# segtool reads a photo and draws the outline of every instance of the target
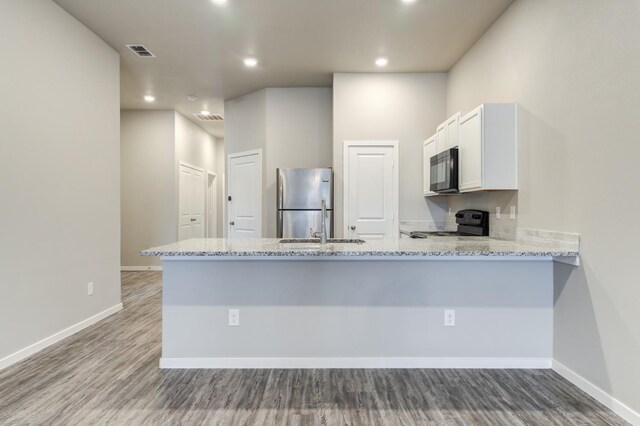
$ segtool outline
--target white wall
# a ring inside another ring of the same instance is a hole
[[[447,78],[446,74],[425,73],[421,74],[401,74],[387,73],[359,74],[334,74],[333,97],[333,164],[335,171],[336,236],[342,236],[343,218],[343,175],[343,140],[399,140],[400,149],[399,156],[399,208],[400,220],[432,220],[440,222],[445,220],[446,199],[442,198],[424,199],[422,184],[422,142],[435,133],[435,129],[446,117],[446,90]]]
[[[224,167],[220,168],[216,157],[218,153],[217,146],[218,142],[216,138],[179,113],[175,111],[175,174],[176,178],[175,183],[175,192],[177,198],[179,193],[179,165],[181,161],[205,170],[205,181],[208,185],[208,179],[207,172],[216,173],[217,196],[218,200],[222,198],[222,193],[219,189],[219,183],[222,177],[217,174],[224,174]],[[222,218],[220,211],[218,211],[216,229],[219,228]],[[209,194],[207,189],[205,189],[205,200],[204,205],[206,209]],[[205,228],[205,238],[208,227],[209,220],[207,216],[205,220],[207,224]],[[216,208],[219,206],[216,201]]]
[[[218,168],[216,160],[216,141],[214,137],[175,111],[146,111],[122,111],[121,146],[122,181],[121,189],[122,209],[122,246],[121,265],[127,267],[144,267],[161,265],[160,259],[139,256],[139,251],[151,247],[176,242],[178,234],[178,187],[179,165],[181,161],[216,173]],[[218,213],[218,221],[223,220]],[[223,195],[219,191],[218,198]]]
[[[263,196],[262,203],[262,229],[267,230],[266,199],[267,201],[265,160],[266,154],[266,89],[249,94],[237,99],[226,101],[224,106],[225,112],[225,164],[228,165],[228,155],[258,149],[262,150],[263,165],[262,192]],[[226,223],[230,221],[226,215],[228,208],[228,203],[225,198],[223,209],[225,213],[224,233],[225,237],[229,231]],[[225,195],[228,188],[228,182],[225,182]]]
[[[266,89],[264,89],[244,96],[234,100],[226,101],[224,106],[225,114],[225,149],[227,155],[235,153],[258,149],[264,150],[266,146]]]
[[[640,239],[640,229],[635,225],[637,213],[640,209],[638,161],[640,157],[640,122],[637,118],[640,103],[640,3],[632,1],[585,1],[517,0],[450,72],[448,91],[448,111],[467,110],[483,102],[520,102],[520,158],[519,225],[523,227],[577,232],[581,234],[582,266],[573,269],[556,265],[556,290],[554,332],[554,358],[624,403],[640,412],[640,322],[637,243]],[[464,196],[456,199],[454,207],[466,205]],[[482,202],[493,203],[492,195],[486,194]]]
[[[0,192],[2,198],[0,216],[0,359],[110,308],[120,304],[119,252],[120,248],[119,153],[119,61],[118,54],[91,32],[51,1],[27,0],[3,0],[0,4],[0,49],[2,56],[0,116]],[[95,286],[94,296],[87,296],[87,284],[91,280]]]
[[[331,115],[332,99],[330,88],[268,88],[225,103],[225,150],[227,155],[248,150],[261,149],[263,156],[263,237],[276,237],[275,208],[275,175],[277,167],[330,167],[332,160],[332,144],[331,139],[332,119]]]
[[[216,138],[179,113],[175,112],[175,137],[176,177],[178,173],[178,165],[180,161],[211,171],[215,171],[216,167]]]
[[[267,219],[266,237],[276,237],[276,168],[303,168],[332,167],[332,88],[267,88],[267,117],[266,121],[267,149],[265,158],[266,170],[266,202],[265,206]]]
[[[174,111],[133,111],[127,110],[121,113],[121,209],[122,232],[121,266],[161,266],[161,259],[138,256],[139,251],[151,247],[171,243],[177,239],[177,200],[174,195],[175,187],[175,136],[176,128]]]

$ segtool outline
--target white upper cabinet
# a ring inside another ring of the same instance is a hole
[[[444,122],[442,124],[437,127],[435,138],[436,146],[436,153],[439,153],[447,149],[446,127]]]
[[[437,134],[426,140],[423,144],[423,192],[425,196],[436,195],[436,193],[430,190],[430,158],[438,153],[437,148]]]
[[[459,119],[458,145],[459,149],[459,186],[460,192],[468,192],[482,190],[518,190],[517,169],[517,104],[483,104]]]
[[[436,153],[438,153],[458,146],[459,124],[461,116],[459,111],[437,127],[436,136]]]
[[[446,136],[446,144],[445,149],[455,148],[455,147],[459,146],[459,124],[461,116],[460,111],[451,117],[444,123]]]

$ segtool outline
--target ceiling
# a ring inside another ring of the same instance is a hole
[[[206,110],[223,114],[223,102],[265,87],[331,86],[333,72],[447,72],[514,0],[417,0],[411,4],[398,0],[228,0],[222,5],[215,0],[53,0],[103,39],[121,54],[121,105],[123,109],[176,109],[214,135],[223,136],[223,123],[199,123],[191,114]],[[155,54],[157,58],[138,58],[124,45],[141,43]],[[242,59],[251,55],[260,61],[254,69],[245,67]],[[379,55],[388,58],[388,66],[380,68],[373,63]],[[147,94],[155,95],[155,103],[146,103],[142,97]],[[197,102],[187,102],[186,95],[198,95]]]

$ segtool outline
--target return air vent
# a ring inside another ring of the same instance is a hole
[[[155,55],[144,46],[139,44],[127,44],[126,46],[139,57],[148,58],[155,57]]]
[[[198,120],[203,121],[223,121],[224,119],[222,115],[220,114],[193,114]]]

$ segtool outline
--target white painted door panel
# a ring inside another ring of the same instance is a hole
[[[229,238],[261,238],[261,213],[262,175],[261,154],[255,153],[249,155],[245,155],[229,158],[229,171],[228,175],[229,195]]]
[[[396,214],[397,206],[397,186],[394,159],[395,154],[393,146],[349,146],[347,155],[348,185],[346,189],[347,197],[347,216],[348,236],[352,238],[360,238],[368,240],[376,239],[397,238]]]
[[[482,108],[477,108],[461,119],[459,130],[459,168],[460,172],[459,181],[459,186],[461,191],[482,188]]]
[[[436,154],[437,154],[447,149],[447,143],[446,128],[445,123],[443,123],[437,127],[436,136]]]
[[[207,220],[208,224],[207,227],[208,231],[207,234],[208,238],[217,238],[217,204],[218,200],[217,195],[217,176],[213,174],[209,174],[208,177],[207,200]]]
[[[192,175],[191,194],[192,192],[191,205],[192,217],[191,238],[204,238],[204,228],[205,206],[204,202],[205,198],[204,174],[200,171],[195,171]]]
[[[178,240],[182,240],[192,238],[204,238],[204,217],[205,213],[204,204],[204,175],[203,171],[197,169],[181,163],[179,170],[179,223]]]
[[[423,192],[425,196],[433,195],[437,193],[430,190],[431,176],[430,178],[431,168],[430,161],[431,157],[437,155],[436,140],[436,135],[435,135],[424,142],[423,147]]]
[[[445,123],[446,131],[445,129],[446,139],[446,149],[450,149],[459,146],[459,122],[461,114],[458,112],[448,119]]]

